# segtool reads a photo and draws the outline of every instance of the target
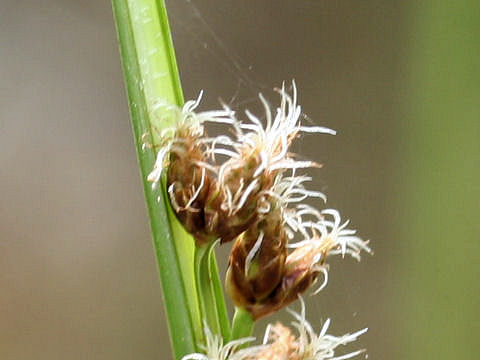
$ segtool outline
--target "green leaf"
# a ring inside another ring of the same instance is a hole
[[[480,74],[478,70],[480,62],[480,2],[476,0],[447,1],[427,0],[412,3],[411,15],[408,38],[410,47],[404,68],[405,89],[399,92],[407,97],[399,135],[398,170],[392,178],[399,179],[396,191],[399,206],[393,212],[397,229],[391,230],[402,244],[397,263],[396,277],[400,280],[391,286],[392,299],[398,299],[395,308],[401,337],[396,355],[400,359],[474,359],[478,354],[480,292],[478,287],[480,276],[480,220]]]
[[[221,335],[225,340],[230,338],[230,327],[227,309],[226,307],[222,285],[219,276],[218,268],[215,256],[214,249],[216,242],[214,241],[197,248],[195,255],[195,270],[197,285],[198,297],[202,316],[212,333]]]
[[[212,247],[209,256],[209,269],[210,277],[212,281],[212,291],[215,299],[217,315],[219,320],[220,328],[220,332],[224,340],[230,339],[231,335],[230,324],[227,307],[225,301],[224,293],[221,280],[219,276],[219,272],[215,254]]]

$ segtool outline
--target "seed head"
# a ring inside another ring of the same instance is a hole
[[[299,344],[296,337],[293,333],[291,329],[278,322],[273,325],[268,325],[265,335],[264,343],[265,347],[259,351],[253,359],[258,360],[301,360],[298,353]]]
[[[260,220],[265,214],[265,195],[276,196],[273,190],[284,171],[319,166],[311,161],[297,161],[288,148],[300,132],[320,132],[334,134],[334,131],[323,127],[307,127],[300,124],[301,107],[297,104],[296,83],[292,83],[293,92],[291,96],[284,88],[278,90],[281,100],[274,116],[265,98],[260,94],[260,99],[265,109],[265,125],[249,111],[245,111],[246,121],[239,121],[227,106],[224,110],[194,113],[200,99],[187,102],[181,110],[177,110],[175,125],[162,132],[163,142],[160,147],[154,169],[148,177],[155,187],[160,180],[161,174],[167,169],[167,187],[172,206],[183,225],[195,238],[198,246],[220,238],[222,243],[231,241]],[[215,122],[231,125],[234,136],[223,135],[211,138],[207,136],[204,126],[205,122]],[[299,184],[310,178],[292,176],[293,189],[300,188]],[[297,193],[297,200],[313,193]],[[289,226],[295,227],[295,219],[289,218]],[[284,194],[288,194],[289,189],[283,189]]]
[[[186,355],[181,360],[247,360],[250,353],[255,353],[261,348],[253,346],[247,349],[238,351],[238,348],[255,340],[255,337],[247,337],[231,341],[225,344],[220,336],[213,334],[206,324],[205,326],[206,338],[206,342],[205,346],[201,346],[205,353],[194,353]]]
[[[277,90],[280,96],[280,105],[273,112],[263,96],[259,96],[264,108],[264,122],[247,110],[245,120],[239,120],[226,105],[223,110],[195,113],[200,100],[187,102],[183,108],[177,110],[175,125],[161,133],[163,139],[154,168],[148,178],[155,186],[160,180],[162,173],[166,172],[166,183],[171,204],[179,220],[194,237],[198,247],[219,239],[223,243],[235,240],[230,257],[226,280],[226,287],[236,306],[246,308],[255,320],[272,313],[290,304],[318,280],[319,275],[323,273],[323,281],[316,291],[320,291],[328,282],[328,266],[325,259],[330,255],[347,254],[359,260],[361,251],[371,252],[367,242],[354,235],[355,231],[346,228],[348,221],[342,224],[338,211],[331,209],[320,211],[302,202],[309,197],[326,199],[324,194],[306,189],[304,185],[312,178],[296,173],[301,169],[320,166],[313,161],[299,160],[288,149],[301,132],[336,134],[333,130],[315,126],[306,127],[300,124],[301,109],[297,102],[296,86],[293,81],[291,94],[283,87]],[[234,133],[230,136],[207,137],[204,125],[208,122],[228,124]],[[290,244],[299,235],[303,240]]]
[[[369,241],[365,241],[356,235],[356,230],[346,228],[349,223],[349,219],[342,224],[339,212],[334,209],[326,209],[321,211],[319,220],[315,222],[307,221],[301,223],[304,228],[310,227],[310,232],[304,240],[290,245],[291,248],[300,248],[306,245],[316,255],[315,259],[315,263],[324,263],[327,256],[341,254],[343,258],[347,254],[360,261],[360,254],[362,250],[370,254],[373,252],[368,245]]]
[[[182,109],[175,110],[175,125],[164,130],[161,135],[163,141],[158,152],[154,168],[147,178],[154,188],[159,183],[162,174],[166,169],[167,175],[167,188],[171,204],[178,218],[188,232],[194,235],[199,245],[209,241],[204,237],[205,219],[204,213],[206,197],[212,182],[217,181],[211,172],[211,167],[208,163],[207,155],[209,151],[209,143],[205,141],[206,133],[204,127],[204,122],[211,122],[230,123],[231,111],[227,110],[210,111],[197,113],[194,111],[201,99],[201,94],[196,101],[187,101]]]
[[[232,116],[232,125],[234,129],[235,136],[234,140],[223,137],[216,142],[221,143],[223,147],[212,150],[212,154],[221,154],[227,156],[227,160],[222,164],[218,166],[217,180],[214,186],[210,186],[206,201],[205,214],[205,223],[207,232],[218,235],[224,243],[232,240],[256,222],[262,214],[262,199],[275,185],[276,179],[287,170],[317,166],[313,161],[297,161],[288,150],[292,142],[300,132],[317,132],[334,133],[334,131],[321,127],[305,127],[300,124],[301,109],[297,102],[296,88],[293,82],[293,96],[289,96],[284,87],[278,91],[281,97],[280,105],[273,116],[269,105],[261,94],[260,99],[264,106],[266,123],[264,126],[257,116],[246,110],[247,122],[243,122]]]
[[[330,318],[324,324],[318,334],[306,319],[304,301],[300,297],[301,305],[301,313],[287,309],[294,318],[290,328],[278,322],[274,325],[269,324],[266,329],[262,345],[253,345],[245,347],[245,345],[254,341],[252,337],[235,340],[224,345],[222,340],[219,336],[215,335],[206,327],[207,346],[203,346],[204,353],[195,353],[184,356],[181,360],[340,360],[352,358],[366,351],[358,350],[340,355],[336,355],[337,348],[341,345],[345,346],[354,341],[368,330],[367,328],[340,336],[327,334],[330,323]],[[296,335],[292,328],[296,330]],[[243,347],[240,351],[238,347]]]
[[[292,326],[298,331],[298,336],[293,335],[292,330],[279,323],[268,326],[265,334],[264,343],[265,347],[259,351],[254,360],[261,360],[273,359],[298,360],[336,360],[352,358],[364,352],[364,350],[360,350],[335,357],[335,350],[340,345],[345,345],[355,340],[369,329],[365,328],[352,334],[346,334],[339,337],[327,334],[327,331],[330,323],[329,319],[325,322],[321,330],[318,334],[314,331],[312,325],[305,319],[305,306],[302,298],[301,303],[302,308],[300,313],[287,309],[296,320],[292,322]]]
[[[281,216],[281,210],[278,206],[272,209],[253,225],[237,238],[231,251],[226,279],[226,289],[237,306],[246,308],[266,298],[275,288],[283,276],[285,260],[287,256],[287,249],[288,237]],[[274,203],[276,200],[271,199]]]

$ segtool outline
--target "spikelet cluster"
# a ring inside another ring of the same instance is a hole
[[[274,325],[268,324],[264,338],[264,347],[251,348],[251,353],[253,353],[248,360],[321,360],[347,359],[354,357],[364,352],[364,350],[358,350],[338,356],[334,355],[338,345],[346,345],[354,341],[368,330],[367,328],[355,332],[351,334],[347,334],[340,336],[334,336],[327,333],[330,323],[330,318],[324,323],[319,333],[317,333],[306,319],[305,314],[305,305],[301,300],[302,308],[300,313],[287,309],[295,319],[291,324],[298,335],[296,335],[292,329],[278,322]]]
[[[302,126],[301,121],[301,108],[297,103],[296,86],[293,82],[291,94],[284,87],[278,89],[280,104],[273,112],[262,94],[260,98],[264,108],[263,121],[247,110],[243,119],[238,119],[235,113],[227,107],[221,110],[198,113],[194,111],[200,100],[187,102],[177,115],[175,126],[165,132],[154,169],[148,178],[155,186],[165,171],[168,192],[172,206],[179,220],[194,237],[198,247],[219,239],[223,243],[233,241],[226,279],[226,289],[236,306],[246,309],[256,319],[271,314],[294,301],[323,275],[323,281],[316,291],[320,290],[326,285],[328,277],[327,257],[334,254],[349,255],[359,260],[361,251],[371,252],[368,243],[355,236],[355,231],[347,229],[348,221],[342,224],[339,212],[333,209],[319,210],[302,202],[308,198],[316,198],[325,201],[325,195],[320,192],[309,190],[304,186],[312,179],[301,172],[320,165],[312,161],[300,160],[288,149],[301,132],[335,134],[333,130],[317,126]],[[209,138],[204,127],[207,122],[223,123],[230,128],[229,134]]]
[[[251,343],[254,339],[250,337],[232,341],[224,345],[222,340],[215,336],[207,328],[207,344],[203,353],[195,353],[184,356],[181,360],[339,360],[352,358],[366,351],[362,349],[338,355],[337,350],[339,346],[344,346],[354,341],[368,330],[367,328],[340,336],[335,336],[327,333],[330,323],[329,318],[323,325],[318,334],[306,319],[304,303],[302,299],[300,313],[287,309],[294,318],[289,327],[279,322],[267,326],[264,337],[263,344],[239,349],[243,345]]]

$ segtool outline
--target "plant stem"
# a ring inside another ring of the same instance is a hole
[[[112,0],[117,29],[122,61],[137,152],[151,226],[155,251],[159,269],[168,324],[174,355],[178,359],[197,350],[197,344],[203,341],[203,333],[196,292],[193,268],[194,246],[193,241],[176,219],[171,208],[163,186],[155,191],[146,179],[155,161],[155,152],[151,146],[143,149],[144,142],[154,145],[159,143],[160,130],[170,126],[174,120],[168,105],[182,106],[183,98],[165,7],[164,0]]]
[[[231,336],[230,340],[234,340],[250,336],[253,330],[254,322],[252,317],[249,312],[242,308],[236,307],[232,325],[232,329]]]

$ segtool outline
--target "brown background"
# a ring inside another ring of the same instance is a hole
[[[168,359],[169,349],[160,292],[132,138],[110,3],[98,1],[24,1],[2,0],[0,16],[0,359]],[[371,359],[401,359],[402,338],[407,337],[399,296],[404,296],[402,272],[407,263],[407,243],[396,231],[406,225],[398,223],[398,188],[403,183],[397,169],[406,166],[402,154],[405,140],[398,135],[402,123],[410,36],[411,9],[408,1],[231,1],[197,0],[194,7],[184,0],[168,1],[179,65],[186,99],[196,97],[200,89],[206,90],[204,109],[217,106],[220,97],[239,110],[245,103],[254,108],[255,96],[260,90],[274,103],[277,97],[270,89],[295,77],[304,112],[317,124],[337,129],[338,136],[307,136],[296,145],[295,150],[324,164],[316,173],[315,187],[328,193],[328,206],[338,208],[362,237],[371,239],[375,255],[360,262],[336,259],[331,262],[330,283],[316,298],[308,298],[309,319],[318,330],[325,318],[332,317],[331,333],[340,334],[367,326],[370,330],[351,350],[365,346]],[[224,264],[226,248],[218,254]]]

